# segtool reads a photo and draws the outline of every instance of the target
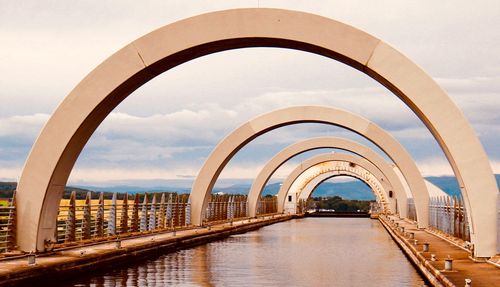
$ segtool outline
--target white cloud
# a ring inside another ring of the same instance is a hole
[[[39,114],[28,115],[22,116],[13,116],[5,118],[0,118],[0,137],[5,136],[18,136],[23,137],[34,138],[40,131],[43,126],[49,119],[50,115],[44,114],[39,113]]]

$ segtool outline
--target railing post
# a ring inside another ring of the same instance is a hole
[[[167,223],[169,226],[169,228],[172,228],[173,226],[173,212],[172,208],[173,200],[173,195],[171,192],[169,195],[169,199],[166,210]]]
[[[164,229],[165,227],[166,212],[165,201],[165,193],[163,192],[161,196],[160,202],[159,219],[159,226],[157,226],[161,229]]]
[[[210,194],[209,205],[208,203],[206,218],[208,222],[212,221],[213,220],[214,208],[213,200],[214,198],[212,194]]]
[[[181,195],[176,193],[176,215],[175,220],[176,218],[176,222],[175,226],[177,227],[182,225],[182,216],[183,218],[182,209],[182,199]]]
[[[240,212],[239,217],[246,217],[248,216],[246,208],[246,204],[248,197],[245,195],[240,198]]]
[[[99,200],[98,207],[96,215],[96,229],[95,231],[96,237],[102,237],[104,234],[104,195],[102,191],[99,196]]]
[[[191,208],[191,198],[189,195],[186,205],[185,220],[185,224],[186,226],[190,226],[191,224],[191,212],[190,214]]]
[[[10,205],[11,209],[9,211],[8,223],[7,232],[6,237],[7,235],[7,242],[6,251],[10,251],[16,249],[16,231],[17,233],[16,227],[17,219],[16,214],[17,216],[16,209],[16,191],[14,190],[12,198]]]
[[[128,233],[128,193],[125,193],[123,198],[121,211],[120,220],[120,229],[119,234]]]
[[[112,198],[111,206],[109,211],[108,220],[107,231],[107,235],[116,235],[116,221],[117,215],[116,217],[117,201],[117,192],[113,193]]]
[[[216,199],[215,204],[216,204],[215,215],[215,220],[218,221],[222,219],[222,201],[221,203],[222,198],[221,195],[216,195]]]
[[[131,230],[132,232],[136,232],[139,231],[139,209],[140,195],[137,193],[136,193],[134,198],[134,202],[132,212],[131,226]]]
[[[227,202],[226,210],[227,208],[226,214],[227,212],[227,218],[225,219],[231,220],[233,215],[232,212],[233,211],[232,208],[233,201],[232,203],[233,198],[234,197],[230,195],[229,197],[228,195]]]
[[[172,195],[172,226],[174,229],[177,225],[178,227],[178,196],[176,193]]]
[[[148,208],[147,210],[148,202],[148,196],[146,192],[144,195],[143,205],[142,203],[140,218],[140,227],[139,231],[142,232],[147,231],[148,229],[147,223],[148,219]]]
[[[91,191],[87,192],[83,210],[82,232],[82,239],[85,240],[92,238],[91,237]]]
[[[228,219],[228,213],[229,199],[230,199],[229,195],[224,195],[223,198],[224,199],[223,204],[223,219],[226,220]]]
[[[179,204],[179,226],[185,226],[185,197],[184,195],[180,195]]]
[[[156,197],[156,193],[154,193],[153,196],[152,201],[149,218],[149,223],[148,230],[155,230],[156,228],[156,204],[157,206]]]
[[[70,196],[69,203],[69,204],[65,227],[65,242],[70,242],[75,241],[76,237],[76,201],[75,203],[76,196],[76,192],[72,191]]]

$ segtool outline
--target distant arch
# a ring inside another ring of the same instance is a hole
[[[329,171],[318,175],[314,178],[305,184],[300,193],[298,199],[301,200],[307,200],[311,195],[317,188],[318,186],[327,181],[333,178],[340,176],[348,176],[361,181],[365,184],[367,184],[373,191],[373,187],[371,186],[361,179],[353,174],[347,174],[345,175],[341,172],[337,171],[333,170],[335,171]]]
[[[351,154],[335,153],[324,153],[310,158],[300,163],[287,177],[283,182],[279,190],[277,198],[277,212],[284,212],[286,198],[294,184],[298,183],[298,188],[299,192],[302,184],[306,184],[311,180],[321,174],[333,171],[347,171],[356,174],[366,182],[370,181],[368,175],[372,175],[374,180],[378,181],[380,186],[382,186],[382,191],[374,190],[375,194],[380,196],[387,203],[388,194],[389,190],[393,190],[393,187],[381,171],[380,168],[363,158]],[[297,181],[303,175],[309,176],[311,177],[303,179],[303,183]],[[314,174],[310,175],[307,172],[314,168],[313,173]]]
[[[276,170],[292,157],[304,152],[316,149],[325,148],[335,148],[352,152],[366,159],[375,165],[378,166],[394,188],[395,195],[398,201],[398,212],[401,217],[407,217],[407,196],[402,181],[405,181],[404,177],[400,178],[389,164],[379,155],[371,149],[354,141],[347,139],[335,137],[316,137],[297,142],[286,147],[270,159],[261,170],[253,182],[248,195],[248,202],[249,216],[253,218],[256,214],[256,208],[257,202],[266,184]],[[424,210],[428,206],[423,206]]]
[[[314,178],[306,184],[298,196],[298,200],[302,200],[306,201],[310,198],[312,194],[321,184],[330,179],[340,176],[344,176],[343,172],[334,171],[331,171],[321,174]],[[390,213],[392,209],[388,207],[388,203],[384,201],[374,192],[376,196],[377,200],[376,201],[382,204],[383,211],[386,213]],[[377,187],[373,186],[366,182],[362,179],[354,175],[346,175],[359,180],[370,187],[369,188],[373,190],[377,189]]]
[[[438,141],[458,179],[467,210],[475,256],[486,257],[495,255],[497,242],[496,237],[497,224],[496,219],[498,190],[487,155],[469,123],[455,104],[441,88],[424,71],[402,54],[381,40],[351,26],[323,17],[301,12],[276,9],[251,8],[213,12],[186,19],[160,28],[134,41],[115,53],[92,71],[78,84],[56,109],[35,142],[25,164],[18,186],[17,200],[18,223],[17,242],[20,249],[26,251],[45,251],[45,240],[53,240],[58,205],[73,165],[89,138],[104,119],[118,104],[136,89],[161,73],[190,60],[216,52],[245,47],[275,47],[295,49],[318,54],[344,63],[368,75],[389,89],[414,111]],[[200,223],[201,218],[194,218],[194,222]],[[202,204],[194,206],[198,212]]]

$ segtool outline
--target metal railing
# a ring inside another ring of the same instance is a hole
[[[191,225],[190,211],[191,206],[188,194],[165,193],[141,194],[133,195],[113,193],[112,199],[104,199],[104,193],[87,192],[85,199],[76,199],[77,195],[74,190],[68,199],[62,199],[58,210],[55,237],[55,242],[46,242],[48,248],[52,249],[79,243],[98,241],[136,235],[158,231],[186,228]],[[231,221],[235,219],[247,217],[247,195],[218,195],[212,194],[205,215],[205,223],[220,221]],[[0,252],[16,250],[16,216],[15,193],[9,206],[0,207]],[[267,214],[276,213],[276,197],[269,198],[265,197],[259,201],[260,214]]]
[[[277,213],[277,196],[269,196],[263,197],[261,196],[258,201],[257,206],[257,210],[256,214],[259,215],[272,214]]]
[[[16,231],[15,225],[16,219],[15,196],[9,205],[10,206],[1,206],[0,209],[0,252],[7,252],[16,249],[16,237],[15,239]]]
[[[7,252],[16,249],[16,195],[14,191],[12,198],[7,206],[0,206],[0,252]]]
[[[142,202],[140,201],[141,195],[135,194],[134,198],[129,198],[128,194],[124,194],[122,199],[117,199],[117,193],[114,193],[111,200],[104,200],[104,194],[100,193],[98,199],[92,199],[92,193],[88,192],[85,200],[76,200],[76,193],[72,192],[69,200],[62,200],[58,211],[56,235],[56,244],[118,236],[122,235],[186,227],[190,225],[190,203],[187,195],[179,195],[175,193],[164,193],[149,195],[144,193]]]
[[[470,234],[466,210],[463,203],[463,200],[456,197],[446,196],[441,196],[439,197],[431,197],[429,207],[429,226],[447,234],[466,241],[470,241]]]
[[[239,218],[243,218],[247,217],[247,195],[222,195],[212,194],[208,205],[205,214],[205,222],[212,222],[233,220]]]

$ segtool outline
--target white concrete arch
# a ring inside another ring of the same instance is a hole
[[[388,207],[388,203],[383,201],[378,194],[376,190],[378,189],[382,189],[381,185],[376,185],[378,184],[363,179],[354,174],[350,174],[348,171],[343,171],[333,170],[320,174],[307,183],[302,189],[298,197],[298,200],[303,200],[307,201],[312,194],[316,189],[316,188],[324,182],[332,178],[340,176],[348,176],[359,180],[366,184],[375,193],[376,197],[376,201],[383,204],[384,212],[390,212],[391,208]]]
[[[324,153],[310,158],[300,163],[287,177],[283,182],[278,193],[277,200],[277,212],[284,212],[285,200],[290,191],[298,191],[311,180],[321,174],[333,171],[346,171],[357,174],[367,181],[371,181],[369,175],[373,175],[373,178],[378,181],[383,190],[379,193],[377,189],[373,191],[387,202],[388,194],[389,190],[394,190],[387,179],[377,166],[365,159],[351,154],[335,153]]]
[[[313,178],[309,181],[304,183],[300,190],[300,192],[298,196],[298,200],[307,200],[311,195],[316,188],[318,186],[325,181],[332,178],[340,176],[346,176],[354,178],[359,180],[367,185],[374,193],[376,197],[377,201],[383,204],[384,212],[388,213],[392,213],[392,210],[395,210],[393,205],[390,201],[390,199],[385,198],[386,193],[380,182],[376,179],[374,175],[368,174],[375,179],[374,180],[367,177],[366,174],[367,173],[359,175],[348,171],[335,170],[331,170],[320,174]]]
[[[302,198],[303,193],[308,185],[318,177],[327,173],[333,173],[333,176],[341,176],[343,175],[355,178],[360,180],[370,187],[377,198],[383,202],[392,214],[394,209],[390,204],[389,195],[390,189],[393,188],[390,183],[384,181],[380,182],[378,178],[369,171],[359,165],[353,164],[353,166],[346,166],[344,161],[328,161],[311,167],[303,172],[293,183],[287,194],[288,195],[293,192],[298,195],[299,199]],[[384,180],[387,178],[381,177],[380,180]]]
[[[496,251],[496,221],[498,189],[486,154],[473,130],[457,106],[437,84],[421,69],[402,54],[379,39],[348,25],[323,17],[301,12],[276,9],[251,8],[213,12],[186,19],[163,27],[139,38],[117,52],[98,66],[78,84],[57,108],[38,137],[25,164],[18,186],[18,247],[25,251],[45,251],[45,241],[54,239],[55,223],[57,208],[63,190],[75,161],[89,138],[104,119],[118,104],[137,88],[163,72],[192,59],[220,51],[248,47],[276,47],[296,49],[318,54],[350,65],[381,83],[407,104],[425,124],[437,140],[448,159],[459,182],[468,212],[472,239],[476,256],[493,256]],[[200,218],[193,218],[199,224]],[[198,210],[204,206],[195,206]]]
[[[257,202],[265,186],[275,171],[287,161],[294,156],[307,151],[323,148],[334,148],[352,152],[366,159],[380,168],[391,184],[395,188],[393,190],[398,201],[398,213],[403,218],[407,216],[407,197],[405,188],[406,182],[403,176],[400,178],[389,164],[383,158],[370,148],[351,140],[337,137],[316,137],[297,142],[286,147],[270,159],[261,170],[253,182],[248,195],[248,201],[249,217],[255,217]],[[427,206],[421,205],[420,208],[427,209]],[[414,173],[419,173],[417,169]],[[422,210],[419,214],[423,214]],[[393,158],[396,156],[389,156]]]

